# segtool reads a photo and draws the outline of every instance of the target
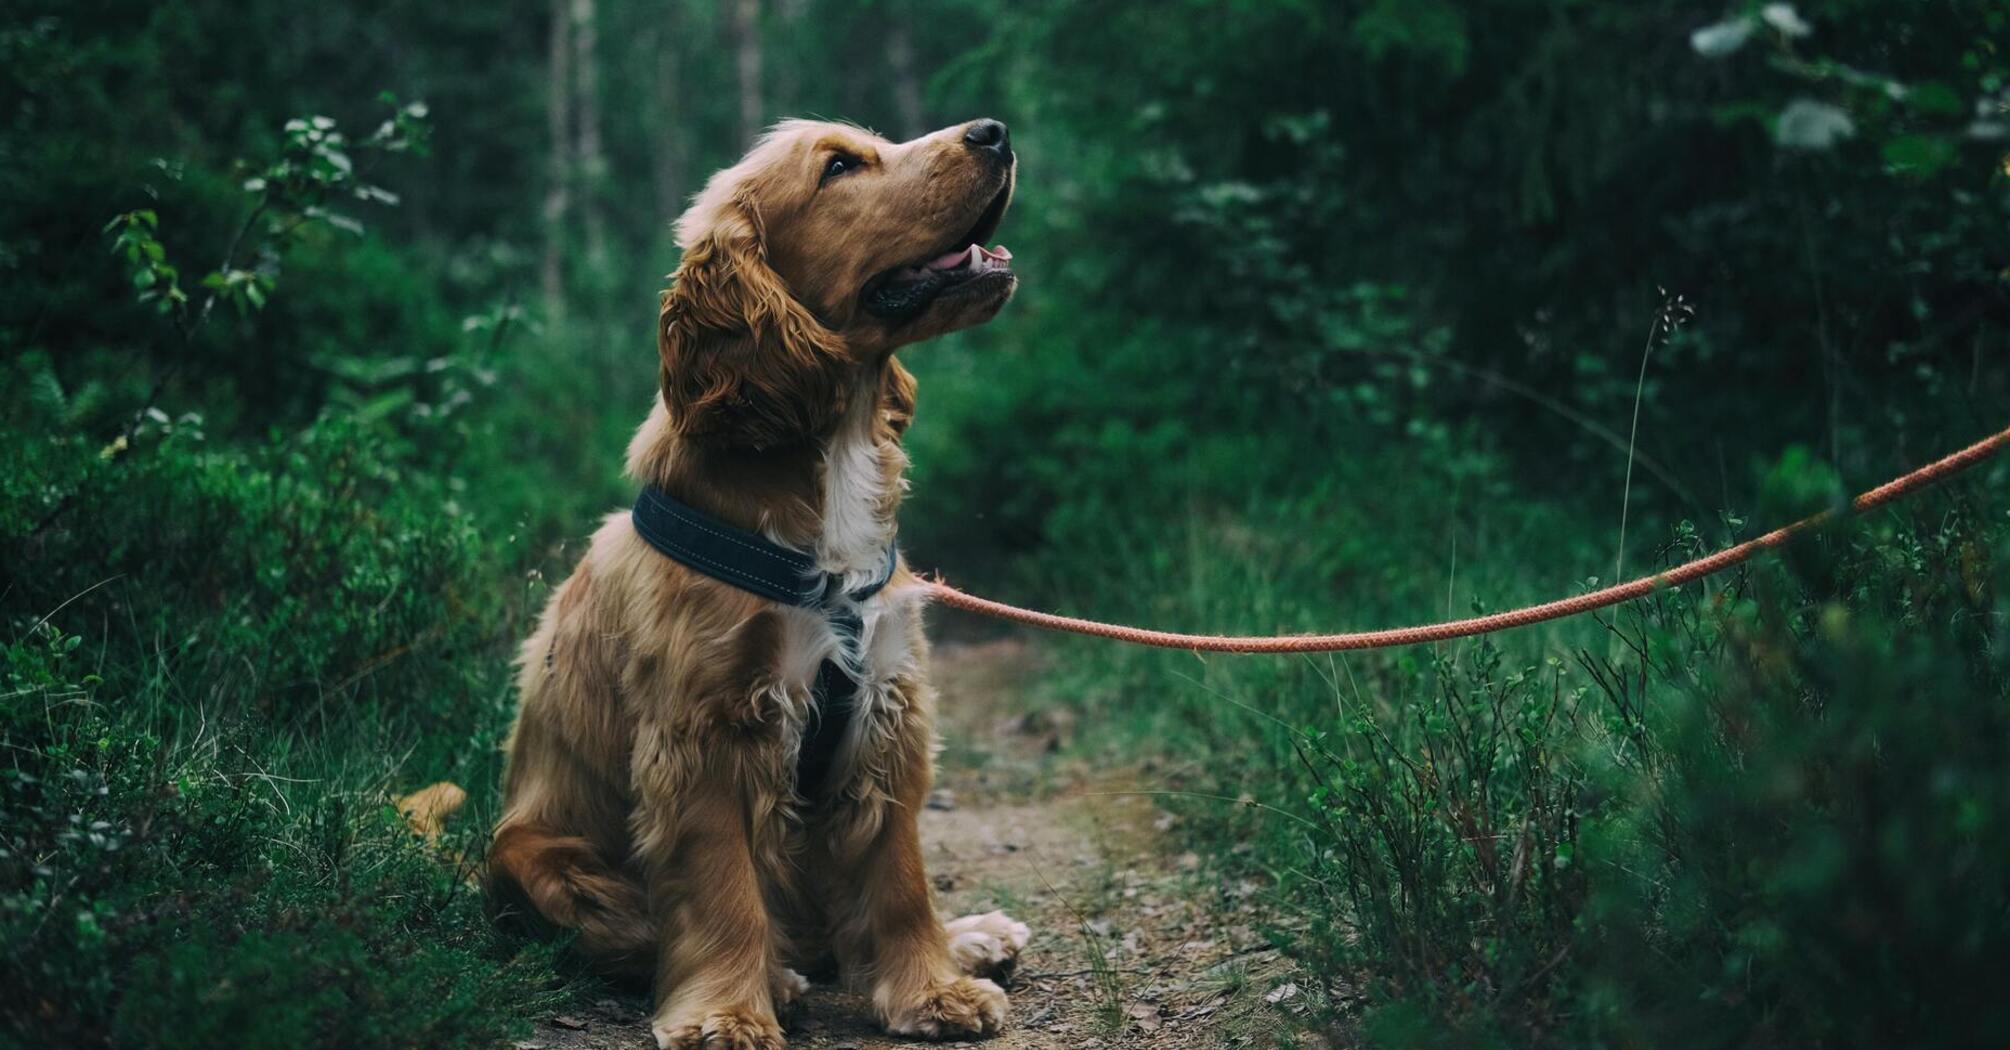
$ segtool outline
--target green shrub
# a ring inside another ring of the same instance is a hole
[[[397,737],[358,726],[355,736],[280,746],[256,723],[216,713],[195,733],[167,738],[164,689],[122,692],[86,670],[95,660],[79,639],[44,623],[4,650],[6,768],[0,772],[0,1025],[20,1046],[301,1047],[485,1046],[556,995],[548,949],[519,946],[490,931],[465,868],[421,847],[387,804],[384,787],[397,773]]]
[[[102,623],[119,646],[101,673],[123,690],[163,671],[237,710],[249,705],[281,722],[326,717],[330,711],[395,701],[397,716],[432,725],[461,723],[498,707],[506,675],[472,655],[500,664],[506,651],[504,597],[489,581],[492,538],[456,509],[439,481],[382,455],[381,438],[362,425],[334,418],[248,451],[208,446],[186,421],[136,435],[137,447],[109,457],[80,434],[7,426],[3,438],[21,455],[6,481],[27,498],[9,501],[0,541],[0,557],[12,571],[7,606],[26,616],[64,607],[69,623]]]
[[[1999,832],[2010,809],[2010,634],[2002,601],[2010,573],[2010,526],[2002,502],[1979,481],[1964,486],[1974,500],[1931,498],[1901,514],[1845,529],[1754,573],[1750,599],[1716,611],[1649,616],[1632,634],[1649,651],[1702,614],[1719,637],[1715,657],[1691,675],[1662,668],[1656,651],[1643,689],[1607,683],[1653,720],[1653,743],[1616,819],[1585,825],[1585,857],[1592,878],[1576,984],[1588,1029],[1637,1046],[1662,1043],[1968,1046],[1992,1043],[2010,1022],[1994,973],[2010,944],[2010,849]]]
[[[17,361],[1,438],[17,455],[0,502],[0,621],[15,641],[0,651],[0,944],[0,1028],[27,1045],[481,1047],[566,995],[547,948],[523,946],[491,930],[467,873],[478,859],[509,703],[509,659],[528,596],[507,585],[529,544],[476,521],[443,477],[421,465],[391,421],[338,414],[254,445],[210,441],[198,418],[153,416],[108,443],[78,425],[51,374],[32,358]],[[475,792],[449,861],[423,848],[388,806],[392,792],[451,777]]]
[[[2010,854],[1991,833],[2010,809],[2010,704],[2003,588],[2010,530],[1999,465],[1955,490],[1831,528],[1741,572],[1589,619],[1425,649],[1291,660],[1128,653],[1083,645],[1059,686],[1178,762],[1167,801],[1227,866],[1273,884],[1274,938],[1327,980],[1328,1019],[1375,1045],[1974,1045],[2005,1022],[1992,991],[1993,959],[2010,949]],[[1131,556],[1168,574],[1086,600],[1125,619],[1269,629],[1333,625],[1303,608],[1319,594],[1321,549],[1344,579],[1374,552],[1315,534],[1214,523],[1185,548],[1157,537],[1153,554]],[[1382,587],[1354,591],[1355,622],[1392,622],[1431,608],[1412,557],[1400,559]],[[1784,520],[1833,497],[1834,482],[1792,457],[1775,476],[1766,520]],[[1525,567],[1457,581],[1459,591],[1521,596]],[[1542,523],[1495,529],[1491,552],[1541,549]],[[1680,560],[1714,546],[1686,527],[1663,554]],[[1347,588],[1326,582],[1332,609],[1346,606]],[[1383,558],[1406,547],[1381,533]],[[1345,514],[1319,514],[1345,536]]]

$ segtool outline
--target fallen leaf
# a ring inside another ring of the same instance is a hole
[[[550,1024],[556,1027],[575,1031],[587,1029],[588,1025],[586,1021],[569,1015],[557,1015],[550,1019]]]
[[[1277,987],[1265,995],[1265,1002],[1274,1005],[1294,998],[1298,994],[1299,989],[1295,982],[1289,982]]]
[[[1141,1030],[1147,1032],[1154,1032],[1160,1029],[1163,1023],[1158,1006],[1146,1003],[1135,1003],[1125,1009],[1126,1017]]]

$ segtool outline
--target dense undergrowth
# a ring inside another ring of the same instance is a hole
[[[388,801],[417,774],[490,782],[509,700],[507,676],[515,594],[497,575],[500,541],[441,508],[446,496],[422,471],[402,469],[370,431],[332,417],[286,439],[242,450],[211,449],[188,427],[139,434],[136,446],[108,463],[95,443],[64,437],[15,401],[5,439],[23,457],[7,480],[35,487],[9,496],[3,531],[10,607],[21,611],[9,622],[0,710],[8,753],[0,834],[0,1026],[31,1045],[484,1046],[555,993],[548,951],[496,937],[465,874],[419,847]]]
[[[582,335],[540,331],[508,299],[474,309],[457,325],[439,317],[449,290],[406,257],[353,237],[329,200],[391,201],[393,194],[357,180],[349,154],[419,143],[424,109],[395,108],[398,139],[345,140],[327,118],[291,120],[279,155],[242,186],[184,185],[188,210],[123,212],[103,232],[129,297],[107,303],[160,353],[137,373],[108,347],[62,356],[33,345],[0,362],[0,438],[11,458],[0,478],[0,676],[0,1034],[11,1046],[487,1047],[568,998],[581,978],[547,945],[504,936],[490,925],[474,884],[511,706],[511,654],[543,592],[543,568],[617,491],[613,461],[557,490],[551,465],[620,432],[612,419],[586,410],[590,366],[553,377],[517,340],[535,334],[541,351],[579,339],[581,367],[598,360]],[[468,814],[438,847],[420,843],[391,804],[394,795],[440,778],[474,788]],[[204,238],[180,237],[172,216],[237,208],[240,231],[209,275],[179,272]],[[401,336],[394,355],[338,355],[381,323]]]
[[[1088,642],[1068,645],[1051,691],[1138,748],[1167,756],[1166,800],[1205,853],[1268,885],[1274,937],[1325,979],[1329,1014],[1347,1035],[1382,1045],[1979,1045],[2001,1024],[1989,963],[2010,941],[2004,910],[2010,855],[1996,839],[2010,796],[2002,765],[2010,675],[2003,593],[2010,518],[2002,466],[1903,509],[1831,528],[1772,561],[1591,620],[1394,653],[1280,659],[1140,653]],[[1506,603],[1548,597],[1542,564],[1559,587],[1571,558],[1537,526],[1520,536],[1470,519],[1452,526],[1479,565],[1470,571],[1384,527],[1369,546],[1348,542],[1345,512],[1276,532],[1221,520],[1194,525],[1182,557],[1123,567],[1069,589],[1071,604],[1127,620],[1254,632],[1410,622],[1479,608],[1475,593]],[[1663,553],[1684,559],[1716,544],[1685,526]],[[1777,489],[1823,488],[1798,462],[1776,472]],[[1805,496],[1767,506],[1766,519],[1807,509]]]

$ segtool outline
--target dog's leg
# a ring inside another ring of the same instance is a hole
[[[488,899],[501,920],[517,916],[539,919],[550,926],[579,932],[574,947],[597,971],[615,977],[647,979],[655,963],[656,937],[647,920],[641,885],[609,865],[592,843],[582,837],[565,835],[543,826],[505,821],[497,830],[488,851]]]
[[[775,993],[800,991],[800,986],[784,976],[757,866],[762,834],[779,820],[766,780],[752,770],[754,753],[773,746],[731,739],[720,733],[698,747],[677,748],[675,757],[665,757],[652,770],[667,776],[639,776],[642,797],[637,816],[637,844],[645,866],[650,902],[664,927],[656,981],[656,1011],[650,1026],[659,1046],[667,1050],[778,1050],[785,1044],[776,1017]],[[648,758],[637,758],[638,771],[652,772]]]
[[[549,681],[538,678],[526,694],[525,709],[512,735],[506,809],[493,834],[487,857],[488,904],[500,920],[525,919],[580,933],[573,947],[597,970],[615,977],[647,979],[655,964],[656,941],[639,878],[622,864],[630,852],[623,801],[607,784],[608,778],[581,759],[582,750],[570,742],[582,738],[554,727],[553,711],[570,710],[561,703],[577,696],[552,692]]]
[[[987,1035],[1003,1029],[1008,1009],[1007,996],[994,981],[970,976],[950,952],[949,936],[935,914],[923,861],[917,819],[932,779],[932,730],[926,720],[926,687],[916,680],[895,681],[887,708],[907,716],[891,732],[883,782],[853,793],[826,816],[817,847],[829,853],[832,946],[848,975],[868,986],[880,1021],[894,1034],[947,1038]]]
[[[833,941],[846,970],[868,983],[876,1012],[890,1033],[936,1038],[950,1038],[994,1034],[1005,1025],[1008,997],[994,981],[968,976],[951,955],[946,932],[934,914],[915,819],[916,806],[880,801],[879,831],[857,856],[840,861],[838,883],[849,905],[835,910],[841,917]]]

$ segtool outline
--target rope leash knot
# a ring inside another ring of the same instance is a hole
[[[1414,645],[1473,636],[1560,619],[1632,601],[1664,588],[1679,586],[1733,567],[1832,520],[1834,511],[1813,515],[1749,540],[1666,570],[1580,595],[1487,615],[1408,627],[1330,634],[1270,636],[1201,635],[1155,630],[1048,613],[999,602],[956,589],[937,576],[927,581],[936,600],[952,608],[1027,626],[1147,646],[1203,652],[1265,654],[1349,651]],[[1960,450],[1856,496],[1848,509],[1858,514],[1894,501],[1986,461],[2010,445],[2010,427]]]

